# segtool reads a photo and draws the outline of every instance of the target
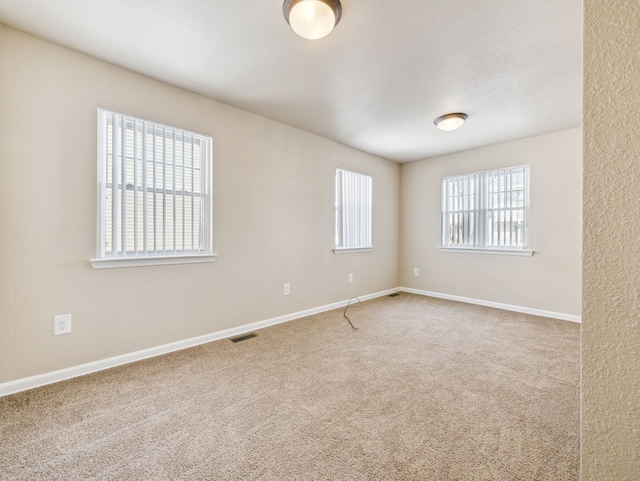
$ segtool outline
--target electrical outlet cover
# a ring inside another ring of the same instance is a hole
[[[54,316],[54,335],[57,335],[71,333],[71,314],[62,315]]]

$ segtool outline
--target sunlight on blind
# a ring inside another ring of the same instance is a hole
[[[156,123],[100,109],[101,129],[101,190],[104,194],[102,241],[102,257],[196,254],[206,252],[209,248],[206,234],[205,219],[207,191],[206,173],[211,141],[209,137]]]
[[[527,249],[528,174],[529,166],[521,166],[510,168],[446,177],[442,179],[442,247],[518,249]]]
[[[372,212],[372,178],[369,176],[340,169],[336,169],[336,228],[335,245],[339,248],[360,248],[372,246],[371,224]]]

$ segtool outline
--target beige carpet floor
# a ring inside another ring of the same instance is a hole
[[[352,331],[339,309],[258,331],[258,337],[238,343],[223,340],[44,387],[0,398],[0,479],[5,480],[413,480],[577,480],[579,471],[579,324],[402,293],[352,305],[346,313],[360,330]]]

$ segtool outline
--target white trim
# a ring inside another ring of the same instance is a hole
[[[204,335],[101,360],[79,365],[64,369],[7,382],[0,384],[0,397],[76,377],[164,354],[239,335],[271,326],[335,309],[343,307],[350,301],[346,300],[289,314]],[[404,292],[484,306],[580,323],[581,316],[567,314],[499,303],[409,288],[400,287],[358,297],[362,301],[368,300],[399,292]]]
[[[535,251],[529,250],[498,249],[465,248],[447,247],[440,247],[438,250],[442,252],[471,253],[469,254],[492,254],[499,255],[522,256],[532,256]]]
[[[94,269],[116,268],[134,267],[154,265],[171,265],[178,264],[207,263],[214,262],[218,254],[203,254],[201,255],[187,255],[165,256],[131,257],[111,257],[95,259],[90,259],[90,263]]]
[[[372,176],[337,168],[336,173],[335,210],[336,216],[335,245],[339,248],[350,248],[371,247],[372,241]],[[352,252],[366,252],[360,250]]]
[[[98,230],[96,258],[91,261],[94,268],[125,267],[148,265],[205,262],[213,262],[212,258],[181,260],[175,261],[174,256],[194,257],[200,254],[211,255],[212,235],[212,137],[182,128],[98,107]],[[188,220],[182,216],[182,241],[186,240],[183,232],[190,233],[191,247],[178,243],[176,224],[177,220],[176,202],[179,198],[184,202],[191,196]],[[185,156],[185,142],[191,145],[190,154],[191,162],[187,168],[184,157],[181,166],[183,175],[181,189],[177,190],[176,177],[180,152]],[[162,208],[161,221],[156,216],[156,198],[164,205],[168,202],[174,209]],[[153,194],[153,216],[149,217],[146,198]],[[153,183],[149,186],[147,172],[150,161],[153,165]],[[185,187],[184,169],[189,168],[191,185]],[[106,213],[107,193],[111,196],[110,221]],[[161,261],[155,260],[148,263],[136,260],[144,257],[165,258]],[[138,199],[141,195],[144,212],[139,216]],[[163,178],[157,182],[156,165]],[[172,236],[167,232],[168,226],[173,226]],[[148,229],[153,231],[153,237],[148,238]],[[111,245],[110,252],[105,251],[107,243]],[[131,216],[127,214],[130,207],[134,207]],[[98,261],[115,259],[116,263]],[[169,182],[171,170],[173,181]],[[152,137],[152,146],[147,147]],[[139,229],[143,233],[139,239]],[[177,143],[183,146],[178,150]],[[161,145],[159,152],[156,145]],[[120,257],[127,259],[121,262]]]
[[[530,168],[530,164],[520,164],[522,165],[508,166],[484,170],[480,171],[469,172],[458,174],[454,174],[442,177],[442,179],[447,179],[454,178],[466,175],[471,175],[491,173],[502,170],[507,170],[523,168]]]
[[[406,292],[421,295],[467,303],[522,313],[568,321],[581,323],[581,316],[538,309],[500,303],[496,302],[470,298],[459,296],[433,292],[410,288],[401,287],[398,290],[402,292]]]
[[[371,252],[375,249],[372,245],[371,247],[367,247],[345,248],[334,248],[333,250],[334,254],[345,254],[352,253]]]
[[[208,334],[113,357],[60,370],[11,381],[0,384],[0,397],[45,385],[84,375],[160,355],[239,335],[278,324],[320,313],[346,306],[349,300],[345,300],[330,304],[285,315]],[[397,288],[357,297],[362,301],[368,300],[398,292]]]
[[[528,247],[529,242],[530,165],[522,165],[512,167],[441,177],[441,248],[466,248],[473,249],[477,247],[488,250],[510,250],[517,246],[501,247],[494,242],[494,232],[491,226],[490,212],[499,214],[497,234],[500,238],[500,224],[504,223],[503,231],[507,229],[506,212],[522,211],[522,232],[524,239],[516,244]],[[513,200],[509,194],[513,192],[513,171],[523,170],[523,205],[513,206]],[[451,230],[453,217],[457,219],[457,235],[462,234],[462,245]],[[503,180],[503,189],[495,190],[494,181],[496,177]],[[513,226],[513,217],[509,214],[509,231]],[[471,224],[471,213],[476,220]],[[510,236],[509,245],[514,240]],[[474,195],[470,196],[473,189]],[[504,214],[504,220],[500,220]]]

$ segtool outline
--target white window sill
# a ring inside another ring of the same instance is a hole
[[[500,255],[523,256],[532,256],[534,251],[530,250],[524,250],[502,249],[488,249],[466,248],[445,247],[441,247],[438,251],[445,252],[467,253],[478,254],[489,254]]]
[[[218,254],[206,254],[204,255],[176,255],[140,257],[126,257],[108,258],[90,259],[90,263],[94,269],[116,268],[137,267],[155,265],[168,265],[181,264],[204,263],[214,262]]]
[[[346,254],[353,253],[370,252],[374,250],[373,246],[369,247],[347,248],[334,248],[333,250],[334,254]]]

